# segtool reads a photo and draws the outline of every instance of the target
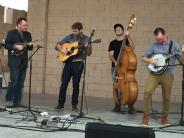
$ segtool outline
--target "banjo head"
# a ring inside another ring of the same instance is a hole
[[[158,75],[164,73],[168,66],[168,63],[166,59],[167,59],[167,56],[164,54],[157,54],[152,57],[156,60],[157,60],[157,65],[151,64],[148,65],[148,70],[152,73],[156,75]]]

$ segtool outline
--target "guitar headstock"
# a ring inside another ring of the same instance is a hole
[[[130,18],[130,20],[128,24],[127,30],[128,30],[132,29],[135,24],[136,24],[136,20],[137,20],[135,16],[135,14],[132,14]]]

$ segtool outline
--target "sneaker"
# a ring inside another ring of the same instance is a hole
[[[64,111],[62,110],[64,110],[64,106],[60,104],[59,104],[55,107],[53,108],[55,109]]]
[[[24,105],[20,103],[13,103],[14,108],[18,107],[27,108],[27,105]]]
[[[18,107],[27,108],[27,106],[20,103],[15,103],[5,106],[8,108],[14,108]]]
[[[9,108],[14,104],[10,101],[6,101],[6,107]]]
[[[161,124],[165,126],[171,125],[170,124],[168,120],[167,117],[162,117],[161,120]]]
[[[78,110],[77,105],[72,105],[72,111],[73,111],[77,112]]]
[[[16,108],[16,107],[13,103],[12,105],[8,105],[5,107],[10,108]]]
[[[148,126],[149,118],[149,114],[147,113],[145,113],[143,114],[142,127],[147,127]]]

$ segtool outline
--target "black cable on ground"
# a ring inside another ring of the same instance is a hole
[[[65,131],[80,132],[84,133],[86,131],[79,129],[73,129],[63,128],[59,128],[59,127],[55,129],[50,129],[46,127],[41,127],[27,126],[17,126],[2,124],[0,124],[0,127],[14,128],[17,129],[28,130],[42,132],[52,132]]]

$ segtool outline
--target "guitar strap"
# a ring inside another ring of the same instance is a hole
[[[171,40],[170,39],[169,48],[168,54],[170,55],[171,53],[172,51],[173,41]],[[170,57],[169,55],[169,58],[167,60],[169,64]]]
[[[80,35],[79,45],[83,45],[84,43],[84,36],[82,32]]]
[[[84,36],[82,32],[80,35],[79,45],[84,45]],[[79,55],[80,53],[83,49],[83,46],[80,50],[79,48]]]
[[[169,49],[169,54],[171,54],[172,50],[173,42],[174,41],[170,40]]]

